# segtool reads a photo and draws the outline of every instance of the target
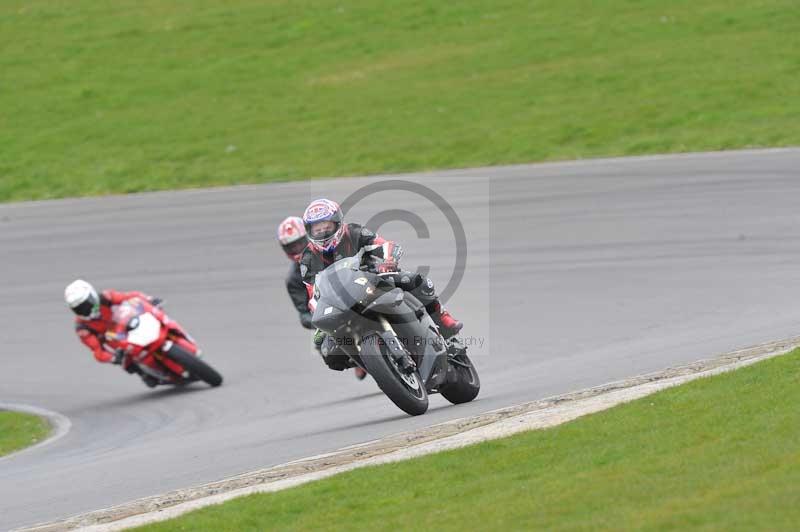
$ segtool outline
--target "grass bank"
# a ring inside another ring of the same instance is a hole
[[[620,0],[547,2],[522,0],[343,2],[339,0],[249,0],[180,2],[172,0],[5,0],[0,7],[0,201],[333,176],[588,157],[800,144],[800,13],[794,0],[732,2],[725,0]]]
[[[41,417],[25,413],[9,411],[0,411],[0,456],[8,454],[12,452],[37,443],[41,441],[47,436],[50,431],[50,427],[47,421]]]
[[[800,350],[735,372],[699,380],[559,426],[400,463],[362,469],[278,493],[254,495],[188,514],[184,517],[139,529],[154,532],[189,530],[434,530],[514,529],[559,530],[636,529],[793,530],[800,518]]]

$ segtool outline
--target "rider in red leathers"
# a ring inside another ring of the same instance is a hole
[[[103,363],[122,364],[124,357],[123,353],[114,350],[106,344],[105,333],[114,326],[112,319],[112,306],[137,298],[144,299],[157,306],[163,303],[161,299],[151,297],[139,291],[123,292],[112,290],[104,290],[99,294],[89,282],[77,280],[68,285],[65,290],[65,300],[67,304],[76,315],[75,322],[75,331],[79,338],[92,352],[97,361]],[[141,373],[136,364],[129,364],[123,368],[130,373],[139,373],[145,384],[151,387],[156,385],[157,381],[154,377]]]
[[[336,202],[326,199],[312,201],[304,213],[303,219],[309,243],[303,252],[300,261],[300,272],[311,295],[315,276],[335,261],[354,255],[361,249],[367,246],[376,246],[375,250],[369,253],[379,256],[382,260],[378,267],[378,273],[393,274],[395,285],[412,294],[423,304],[445,338],[449,338],[457,334],[464,325],[443,308],[435,292],[433,282],[417,273],[399,270],[398,262],[402,252],[400,246],[394,242],[386,240],[363,226],[353,223],[344,223],[343,215],[340,207]],[[338,370],[346,369],[350,364],[348,356],[335,354],[327,345],[322,345],[322,352],[326,363],[331,369]],[[318,338],[318,342],[325,343],[325,338]]]

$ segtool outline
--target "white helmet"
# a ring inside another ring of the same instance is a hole
[[[67,286],[64,293],[65,301],[75,314],[83,318],[92,319],[100,318],[100,300],[97,292],[92,285],[85,281],[79,279],[74,281]]]

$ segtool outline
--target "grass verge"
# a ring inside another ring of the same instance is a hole
[[[193,512],[181,518],[137,529],[155,532],[186,530],[455,530],[539,529],[544,530],[648,529],[792,530],[800,520],[800,349],[731,373],[699,380],[547,430],[536,431],[405,462],[357,470],[278,493],[254,495]]]
[[[0,7],[0,201],[17,200],[332,176],[588,157],[800,144],[800,13],[794,0],[731,2],[727,0],[622,0],[538,2],[515,0],[344,2],[340,0],[249,0],[180,2],[172,0],[5,0]]]
[[[0,411],[0,457],[23,448],[33,445],[43,440],[50,433],[50,427],[47,421],[43,418],[30,414],[11,411]]]

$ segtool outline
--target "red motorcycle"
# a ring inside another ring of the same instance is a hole
[[[201,352],[194,341],[177,322],[170,319],[161,308],[143,299],[134,298],[114,307],[112,314],[112,319],[115,325],[106,332],[106,339],[111,348],[124,351],[123,367],[127,368],[131,364],[136,364],[142,373],[152,376],[161,384],[183,385],[200,379],[214,388],[222,383],[222,376],[200,358]]]

